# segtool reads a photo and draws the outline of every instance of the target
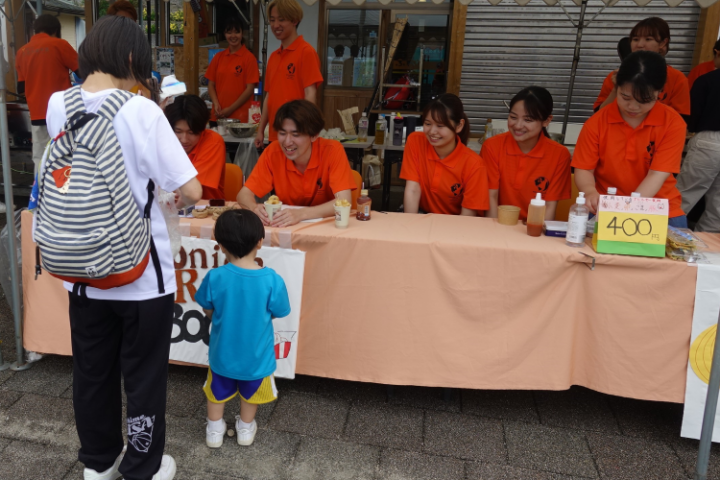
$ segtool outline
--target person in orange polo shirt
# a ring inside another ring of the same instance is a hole
[[[686,130],[684,121],[676,111],[658,100],[658,95],[663,89],[668,74],[665,59],[658,53],[639,51],[630,55],[622,64],[617,75],[616,100],[592,116],[583,126],[573,156],[572,165],[575,169],[575,181],[580,191],[584,192],[590,211],[596,214],[600,195],[606,194],[609,187],[616,187],[618,195],[629,196],[635,191],[648,198],[664,198],[669,200],[669,225],[686,229],[688,221],[681,207],[682,199],[673,174],[679,172]]]
[[[215,132],[206,128],[209,117],[209,113],[205,103],[200,97],[193,95],[179,96],[169,105],[165,109],[165,114],[178,139],[198,173],[197,178],[201,184],[203,192],[202,199],[224,199],[226,148],[222,136]]]
[[[692,87],[696,79],[700,76],[720,68],[720,39],[715,44],[713,48],[713,60],[701,63],[692,69],[688,77],[688,81],[690,90],[692,90]]]
[[[499,205],[514,205],[521,209],[520,219],[526,219],[529,203],[540,192],[546,203],[545,220],[554,220],[557,202],[571,197],[571,182],[570,153],[566,147],[550,139],[546,129],[552,120],[553,99],[549,91],[542,87],[532,86],[522,90],[511,100],[508,118],[508,132],[490,138],[483,143],[481,154],[488,171],[488,182],[490,190],[490,206],[489,217],[497,218]]]
[[[237,119],[244,123],[248,123],[248,112],[251,105],[254,90],[259,80],[259,72],[256,57],[244,46],[243,33],[243,24],[239,18],[231,18],[225,22],[224,35],[230,47],[216,54],[208,67],[205,77],[209,80],[208,91],[213,104],[211,121],[215,121],[219,118],[228,118]]]
[[[632,30],[630,34],[632,51],[650,51],[665,56],[669,50],[670,38],[670,28],[666,21],[658,17],[650,17],[639,22]],[[690,92],[687,79],[683,73],[667,65],[667,79],[662,91],[658,95],[658,100],[662,103],[671,107],[682,115],[686,116],[690,115]],[[612,103],[615,99],[615,79],[617,71],[612,71],[604,81],[599,95],[593,106],[596,111]]]
[[[452,94],[444,94],[426,105],[421,117],[424,131],[411,133],[407,138],[400,177],[406,181],[403,206],[405,213],[429,213],[470,216],[482,215],[489,207],[487,175],[483,162],[478,155],[466,146],[470,131],[469,122],[460,99]]]
[[[278,140],[270,144],[261,155],[245,185],[238,194],[237,201],[243,207],[255,211],[266,226],[287,227],[308,219],[329,217],[334,215],[334,202],[336,198],[351,201],[351,191],[357,188],[342,143],[318,137],[324,126],[322,114],[316,105],[306,100],[296,100],[285,104],[279,109],[275,118],[274,126],[278,133]],[[256,202],[256,197],[263,197],[272,191],[277,195],[284,205],[307,207],[295,209],[284,209],[274,215],[271,223],[263,204]]]
[[[68,42],[60,38],[61,26],[57,17],[49,14],[43,14],[36,19],[33,25],[35,33],[28,43],[18,50],[15,62],[18,78],[18,93],[26,95],[31,118],[32,130],[33,161],[36,168],[40,165],[45,147],[50,140],[46,125],[46,116],[49,100],[53,93],[71,88],[70,71],[78,73],[78,54]]]
[[[282,105],[293,100],[304,99],[313,103],[317,103],[317,90],[323,81],[319,58],[316,51],[296,31],[303,17],[303,9],[296,0],[273,0],[267,7],[268,22],[274,35],[281,43],[281,47],[272,53],[268,61],[263,88],[266,93],[262,109],[261,119],[255,142],[256,148],[263,148],[265,126],[270,125],[269,138],[271,142],[278,139],[277,132],[274,126],[276,113]]]

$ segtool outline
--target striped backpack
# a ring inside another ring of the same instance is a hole
[[[40,273],[40,265],[53,276],[75,284],[73,292],[84,297],[86,286],[102,289],[107,289],[132,283],[143,274],[151,257],[156,270],[160,294],[164,292],[160,264],[151,235],[150,213],[154,196],[154,183],[150,180],[147,187],[148,197],[143,213],[139,214],[128,180],[122,153],[112,122],[115,115],[132,96],[129,92],[117,90],[107,97],[96,114],[86,112],[79,85],[66,91],[64,97],[67,119],[63,129],[48,147],[38,180],[38,206],[35,217],[34,238],[38,246],[38,262],[35,273]]]

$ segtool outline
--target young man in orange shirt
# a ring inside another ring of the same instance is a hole
[[[697,78],[716,69],[720,68],[720,39],[715,44],[713,48],[713,60],[701,63],[692,69],[688,77],[688,81],[690,90],[692,90],[692,87]]]
[[[317,103],[317,90],[323,81],[319,58],[316,51],[296,31],[303,17],[303,9],[296,0],[274,0],[267,6],[267,15],[270,28],[275,36],[281,43],[281,47],[272,53],[268,61],[264,83],[266,95],[263,103],[261,119],[254,145],[259,149],[263,146],[265,126],[270,124],[269,141],[277,141],[277,132],[274,127],[275,114],[281,106],[290,101],[304,99],[313,103]]]
[[[209,112],[204,102],[200,97],[193,95],[184,95],[176,98],[174,102],[165,108],[165,115],[193,165],[197,171],[197,178],[203,187],[202,199],[224,199],[225,168],[226,160],[226,148],[223,138],[216,132],[205,128],[209,118]]]
[[[48,14],[38,16],[33,25],[35,34],[26,45],[19,49],[16,55],[15,63],[18,76],[18,93],[25,93],[31,117],[32,129],[33,162],[37,168],[40,164],[45,147],[50,140],[47,130],[45,119],[48,107],[48,101],[53,93],[71,88],[70,75],[71,71],[78,73],[78,58],[77,53],[67,41],[60,39],[61,27],[59,20],[55,16]]]

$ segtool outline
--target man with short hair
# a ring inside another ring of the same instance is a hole
[[[39,167],[45,147],[50,140],[45,121],[50,96],[56,92],[71,88],[70,71],[78,73],[78,54],[68,42],[60,38],[61,26],[57,17],[49,14],[42,14],[34,21],[33,28],[35,33],[28,43],[18,50],[15,62],[18,78],[18,93],[25,94],[31,118],[32,130],[32,158],[36,168]]]
[[[266,93],[263,105],[261,119],[255,141],[256,148],[262,148],[264,140],[265,125],[270,125],[269,138],[271,142],[277,140],[277,133],[273,127],[275,114],[282,105],[294,100],[306,100],[317,104],[317,90],[323,81],[319,58],[315,49],[298,34],[297,29],[303,17],[303,9],[296,0],[273,0],[267,7],[268,24],[274,35],[281,43],[281,47],[272,53],[268,61],[263,87]]]
[[[689,88],[692,90],[693,84],[699,77],[716,69],[720,68],[720,38],[715,44],[713,48],[713,59],[709,61],[701,63],[692,69],[688,77]]]

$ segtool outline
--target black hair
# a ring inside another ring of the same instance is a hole
[[[510,102],[510,111],[518,101],[523,101],[526,116],[533,120],[543,122],[547,120],[552,114],[554,105],[553,98],[549,91],[543,87],[535,86],[531,86],[525,88],[516,94]],[[550,136],[544,126],[542,132],[548,137]]]
[[[344,54],[345,46],[343,45],[336,45],[334,48],[334,52],[337,58],[338,57],[342,57]]]
[[[195,95],[183,95],[175,98],[174,102],[169,105],[165,108],[165,114],[172,129],[174,129],[177,122],[184,119],[193,133],[198,135],[204,131],[209,120],[210,116],[208,109],[204,101],[199,97]]]
[[[464,111],[464,107],[461,100],[455,95],[450,93],[445,93],[429,103],[422,112],[421,119],[421,124],[424,124],[426,118],[430,117],[437,123],[453,129],[464,119],[464,127],[458,135],[463,144],[467,145],[470,133],[470,125],[468,117]]]
[[[145,35],[139,25],[132,20],[122,16],[103,16],[92,28],[78,50],[78,59],[81,78],[85,79],[91,74],[97,72],[105,73],[120,79],[133,79],[149,90],[148,80],[152,75],[152,52]]]
[[[632,94],[636,101],[640,103],[648,103],[657,100],[657,92],[661,91],[665,85],[667,77],[667,65],[663,56],[654,52],[642,51],[637,51],[628,56],[622,63],[618,71],[616,78],[616,86],[618,88],[628,83],[632,83]]]
[[[225,20],[224,26],[223,33],[234,31],[236,32],[243,33],[247,30],[243,21],[239,18],[234,16]],[[244,45],[246,43],[243,36],[241,43]]]
[[[295,123],[297,132],[312,137],[316,136],[320,134],[325,125],[323,114],[315,104],[306,100],[293,100],[281,106],[276,113],[273,124],[273,128],[277,131],[283,130],[283,124],[286,119],[292,120]]]
[[[617,47],[617,52],[622,62],[628,56],[632,53],[631,42],[630,37],[624,37],[619,40]]]
[[[224,212],[218,218],[215,225],[214,234],[216,241],[229,253],[238,259],[247,256],[265,236],[265,229],[259,217],[252,211],[248,209],[233,209]]]
[[[713,50],[719,52],[720,54],[720,39],[718,39],[718,40],[715,44],[713,48]]]
[[[53,15],[49,14],[42,14],[34,21],[33,25],[33,29],[35,34],[40,33],[45,33],[51,36],[55,36],[59,38],[61,34],[61,25],[57,17]]]

